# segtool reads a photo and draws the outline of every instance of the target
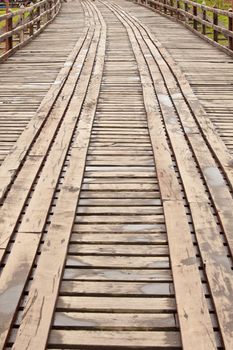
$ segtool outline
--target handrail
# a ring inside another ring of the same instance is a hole
[[[0,22],[2,29],[0,35],[0,62],[4,60],[14,52],[31,40],[36,36],[55,18],[59,11],[61,7],[61,0],[42,0],[32,5],[13,12],[10,12],[0,16]]]
[[[231,9],[227,10],[223,10],[213,7],[208,6],[189,0],[136,0],[136,2],[147,7],[149,7],[158,12],[163,14],[163,15],[171,17],[180,22],[210,43],[222,49],[229,54],[233,56],[233,13]],[[220,16],[223,16],[227,18],[227,25],[224,25]]]

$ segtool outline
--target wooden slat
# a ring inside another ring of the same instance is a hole
[[[154,269],[146,270],[148,269],[142,270],[124,268],[126,269],[112,269],[108,268],[98,269],[89,269],[79,267],[79,268],[65,268],[63,279],[81,280],[79,281],[86,280],[94,280],[98,278],[98,280],[104,280],[135,281],[162,281],[167,282],[172,280],[171,272],[168,270]]]
[[[117,312],[127,311],[130,312],[157,312],[166,310],[171,311],[175,311],[175,307],[176,308],[174,299],[165,297],[161,298],[135,298],[119,297],[115,298],[99,297],[81,297],[77,296],[73,297],[69,296],[62,296],[58,298],[57,308],[60,310],[66,310],[95,311],[102,310],[108,312],[112,311]]]
[[[80,347],[85,346],[109,346],[113,348],[122,347],[132,346],[136,346],[139,348],[147,347],[150,348],[159,348],[168,346],[173,349],[179,348],[180,337],[178,332],[136,332],[132,331],[128,332],[120,331],[78,331],[52,330],[49,341],[51,345],[56,345],[60,344],[67,347],[75,345]]]

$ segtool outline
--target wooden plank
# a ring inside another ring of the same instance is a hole
[[[67,347],[74,345],[79,346],[110,346],[114,349],[120,346],[123,347],[132,346],[136,346],[139,348],[144,348],[145,346],[149,348],[155,348],[164,347],[168,346],[175,349],[180,347],[180,338],[178,332],[138,332],[132,331],[128,332],[122,331],[78,331],[53,330],[50,335],[49,342],[50,346],[61,344]]]
[[[137,243],[137,244],[146,243],[150,244],[150,245],[159,243],[163,244],[167,242],[167,238],[165,233],[136,233],[136,232],[132,234],[118,233],[110,232],[112,233],[88,233],[84,234],[78,233],[73,233],[71,237],[71,243],[76,242],[84,242],[99,243],[103,242],[116,243]]]
[[[105,297],[91,297],[83,296],[81,297],[77,296],[73,297],[69,296],[62,296],[58,298],[57,306],[58,310],[69,310],[92,311],[97,311],[102,310],[108,312],[114,311],[115,312],[129,311],[134,312],[147,312],[151,313],[158,312],[163,312],[163,310],[167,310],[171,312],[176,310],[175,300],[172,298],[165,298],[167,297],[159,298],[140,298],[114,297],[109,298]]]
[[[146,223],[157,224],[161,224],[165,223],[163,215],[139,215],[141,214],[135,215],[113,215],[109,216],[107,215],[103,215],[99,214],[101,215],[84,215],[76,216],[75,221],[75,223],[79,224],[90,224],[94,223],[98,224],[100,223],[104,223],[108,224],[109,223],[113,224],[117,223],[118,224],[131,223],[135,224],[138,223],[142,223],[148,224]]]
[[[39,236],[32,233],[23,233],[21,232],[18,236],[16,241],[12,250],[11,259],[7,263],[1,274],[0,283],[0,344],[1,348],[3,348],[12,323],[13,317],[17,308],[19,301],[19,293],[24,287],[26,283],[28,271],[27,270],[31,268],[31,264],[34,258],[39,242]],[[15,263],[18,267],[18,272],[15,271]],[[25,249],[25,246],[29,246],[30,244],[30,249]]]
[[[121,313],[123,314],[117,313],[113,314],[103,313],[88,313],[60,312],[56,312],[54,316],[55,317],[54,322],[55,327],[75,328],[82,329],[82,327],[86,329],[105,330],[112,330],[120,328],[122,329],[139,330],[160,330],[165,328],[169,328],[173,329],[177,327],[176,326],[175,317],[171,314],[145,314],[141,313],[137,314],[133,313],[129,314]]]
[[[135,223],[137,224],[130,223],[127,223],[123,224],[74,224],[73,228],[73,232],[86,233],[96,233],[94,232],[107,233],[111,232],[114,233],[147,233],[159,233],[164,232],[166,231],[165,226],[165,224],[161,224]]]
[[[63,278],[64,280],[68,279],[77,280],[94,280],[96,279],[101,280],[126,281],[154,281],[172,282],[172,278],[170,270],[163,270],[159,269],[159,270],[153,269],[155,270],[131,269],[107,269],[109,268],[101,269],[88,269],[79,267],[81,268],[67,268],[65,269]]]
[[[107,244],[82,244],[74,244],[70,245],[69,252],[70,254],[83,255],[87,254],[96,255],[119,255],[123,256],[125,255],[129,256],[132,255],[137,256],[135,255],[144,256],[164,256],[168,255],[168,247],[161,245],[155,245],[151,246],[146,244],[144,245],[141,243],[140,245],[126,244],[119,244],[115,245]]]
[[[108,256],[106,257],[101,255],[97,256],[78,256],[68,255],[66,265],[71,267],[82,267],[86,266],[100,268],[105,268],[106,266],[116,268],[138,268],[139,265],[141,269],[142,268],[169,268],[170,266],[168,257],[153,257],[123,256]]]

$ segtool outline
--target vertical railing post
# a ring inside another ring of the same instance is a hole
[[[214,25],[218,25],[218,14],[214,12],[213,13],[213,23]],[[214,41],[217,42],[218,42],[218,31],[214,29],[213,36]],[[214,6],[214,10],[216,7],[217,6]]]
[[[33,36],[34,32],[34,27],[32,22],[29,27],[29,37]],[[33,21],[34,17],[34,9],[32,9],[31,13],[30,11],[29,20],[30,22]],[[34,3],[30,3],[30,6],[34,5],[32,4]]]
[[[189,6],[185,1],[184,3],[184,8],[185,12],[189,12]],[[188,21],[189,21],[189,17],[186,17]]]
[[[23,43],[24,41],[24,29],[22,29],[21,31],[20,29],[19,37],[20,43]],[[22,25],[24,24],[24,11],[20,16],[19,24]],[[23,3],[20,7],[20,10],[24,10],[24,6]]]
[[[50,1],[48,1],[50,0],[46,1],[45,5],[46,3],[45,7],[46,5],[46,11],[48,11],[47,14],[46,22],[49,22],[51,18],[50,17]]]
[[[41,6],[39,5],[36,10],[36,16],[38,20],[37,21],[37,30],[39,30],[41,26],[40,14],[41,12]]]
[[[52,20],[54,13],[52,9],[54,5],[55,1],[56,0],[51,0],[50,3],[50,16]]]
[[[174,1],[172,0],[170,0],[170,5],[173,9],[174,7]],[[170,11],[170,15],[173,16],[174,14],[174,12],[172,8]]]
[[[164,3],[163,10],[166,15],[167,11],[167,8],[166,7],[167,1],[165,0],[163,0],[163,5]]]
[[[194,30],[196,30],[197,32],[198,28],[198,22],[194,17],[193,22],[193,26]],[[197,6],[195,5],[193,5],[193,14],[196,18],[197,16]]]
[[[178,20],[180,17],[180,12],[179,14],[180,4],[180,0],[176,0],[176,4],[177,18]]]
[[[6,38],[5,45],[5,50],[6,52],[10,51],[13,47],[13,35],[11,34],[10,36]],[[6,19],[6,32],[11,32],[13,28],[13,20],[11,15],[10,17]]]
[[[228,26],[229,32],[230,30],[232,34],[233,32],[233,18],[229,16],[228,19]],[[229,36],[228,41],[228,45],[230,50],[233,50],[233,38]],[[232,9],[230,7],[229,11],[231,15],[232,13]]]
[[[202,9],[202,18],[205,22],[207,18],[206,15],[206,10],[204,9]],[[206,35],[206,25],[204,24],[202,24],[202,34],[205,35]],[[204,5],[205,7],[206,4],[204,0],[202,3],[202,5]]]

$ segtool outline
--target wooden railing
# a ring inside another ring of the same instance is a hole
[[[53,20],[58,13],[61,7],[61,0],[42,0],[32,5],[18,10],[13,12],[10,12],[0,16],[0,61],[2,61],[37,35]]]
[[[136,2],[151,8],[163,14],[174,18],[199,35],[212,44],[221,48],[229,54],[233,55],[233,14],[232,10],[222,10],[215,7],[211,7],[189,0],[136,0]]]

